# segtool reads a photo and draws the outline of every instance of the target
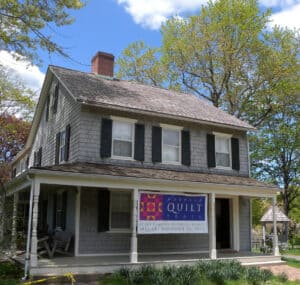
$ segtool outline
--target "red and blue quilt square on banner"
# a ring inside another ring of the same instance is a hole
[[[205,202],[206,196],[169,195],[141,193],[140,202],[140,220],[149,220],[184,221],[205,221]]]

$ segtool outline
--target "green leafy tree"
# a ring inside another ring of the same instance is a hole
[[[285,102],[282,102],[281,110],[275,114],[265,122],[258,132],[258,135],[252,136],[250,142],[252,151],[251,156],[251,164],[254,175],[261,180],[273,182],[284,190],[280,193],[285,214],[289,215],[295,201],[299,198],[300,190],[299,188],[300,184],[300,104],[294,96],[286,96]]]
[[[57,26],[58,27],[71,24],[74,20],[67,12],[71,9],[81,9],[84,5],[81,0],[59,0],[55,1],[33,0],[22,1],[12,0],[2,0],[0,7],[0,49],[13,52],[15,56],[23,56],[30,60],[34,60],[36,56],[35,52],[37,48],[41,48],[51,53],[56,52],[64,56],[67,55],[62,47],[52,39],[53,32]]]
[[[138,82],[155,86],[162,86],[166,79],[166,72],[163,66],[158,59],[159,57],[159,48],[151,48],[145,45],[144,41],[139,41],[131,44],[123,51],[121,56],[117,59],[117,63],[119,67],[119,70],[117,76],[118,78],[122,78],[126,80],[134,80]]]

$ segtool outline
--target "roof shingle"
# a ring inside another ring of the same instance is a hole
[[[251,125],[232,116],[191,94],[181,93],[161,88],[145,85],[139,83],[120,80],[109,79],[99,75],[90,73],[86,73],[55,66],[50,66],[50,70],[62,81],[65,86],[78,101],[100,106],[114,108],[118,107],[125,108],[132,112],[148,112],[158,115],[165,115],[183,120],[193,120],[209,124],[215,124],[240,128],[243,129],[254,129]]]

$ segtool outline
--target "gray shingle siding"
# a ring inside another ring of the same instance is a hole
[[[206,140],[206,133],[214,131],[225,132],[225,130],[218,128],[213,129],[200,125],[189,125],[186,129],[190,130],[191,144],[191,166],[163,164],[164,163],[152,163],[152,125],[158,125],[162,122],[152,120],[147,118],[136,118],[140,124],[141,123],[145,125],[145,161],[141,163],[133,160],[118,160],[109,158],[105,159],[100,158],[101,118],[104,116],[99,112],[88,110],[82,110],[80,120],[79,152],[78,161],[86,162],[120,164],[130,166],[146,166],[166,169],[179,170],[201,171],[205,172],[223,174],[249,176],[248,167],[247,142],[246,132],[237,131],[227,132],[239,138],[240,146],[240,171],[219,169],[215,168],[208,168],[207,165]],[[175,124],[171,122],[166,122],[170,124]]]
[[[33,155],[35,151],[42,147],[42,166],[49,165],[53,165],[55,157],[55,137],[57,133],[65,129],[66,125],[70,123],[71,127],[70,148],[69,162],[75,161],[78,156],[79,150],[79,146],[77,142],[79,141],[80,109],[80,104],[68,95],[66,89],[65,91],[61,84],[59,89],[58,104],[57,114],[52,114],[51,105],[50,106],[50,115],[48,120],[46,123],[45,116],[46,108],[44,108],[39,124],[36,136],[33,145],[32,150],[30,155],[29,166],[33,166]]]
[[[240,250],[243,251],[250,251],[251,249],[251,232],[250,217],[251,211],[250,207],[251,203],[250,202],[250,198],[242,197],[240,197],[239,202],[239,206],[240,218],[239,216],[240,222]]]
[[[84,188],[81,193],[81,205],[80,226],[79,249],[79,254],[91,254],[126,253],[130,252],[130,243],[131,233],[97,232],[97,190]],[[171,235],[138,235],[138,249],[139,253],[154,252],[175,252],[208,251],[208,234],[173,234]]]

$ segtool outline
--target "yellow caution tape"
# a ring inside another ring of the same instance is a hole
[[[49,280],[54,280],[60,278],[61,276],[54,276],[46,278],[45,278],[33,281],[31,281],[23,283],[23,285],[30,285],[43,283]],[[67,273],[63,275],[63,277],[66,277],[71,283],[71,285],[73,285],[77,282],[76,281],[74,277],[73,273],[69,272],[71,273]]]

